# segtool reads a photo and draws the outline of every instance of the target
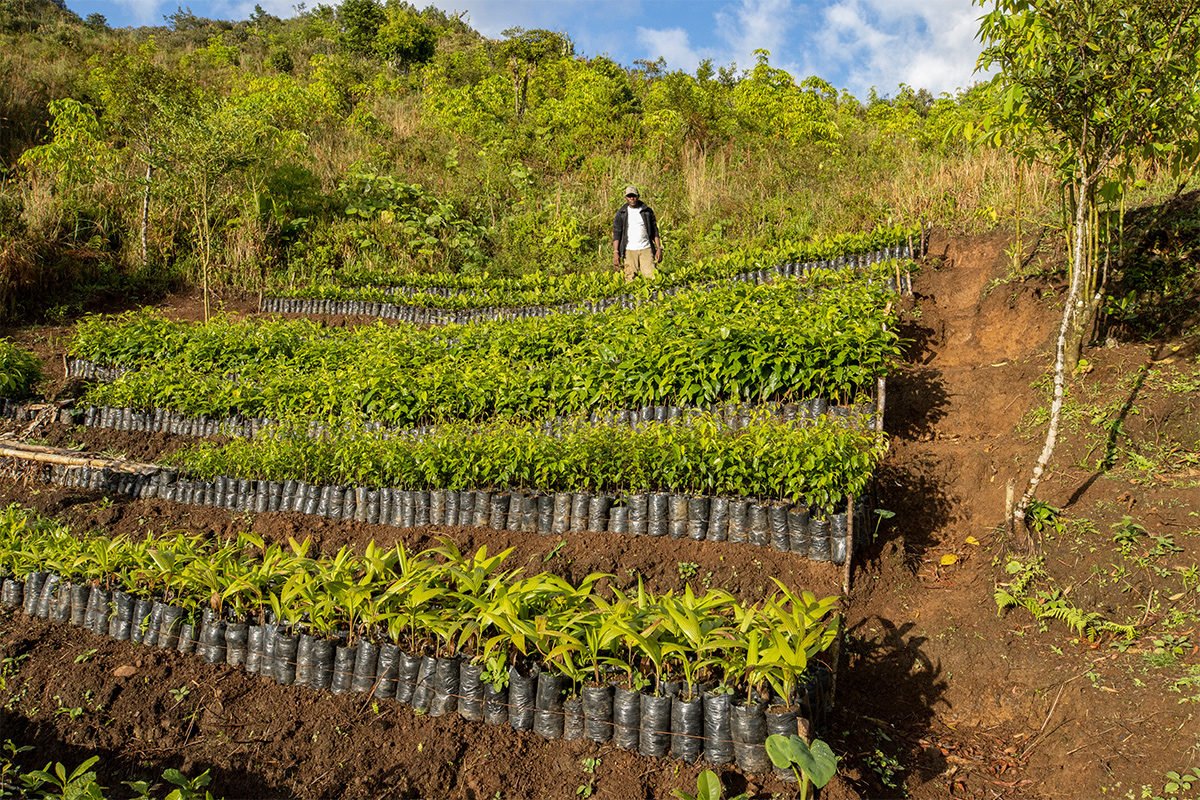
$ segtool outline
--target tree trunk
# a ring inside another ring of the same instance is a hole
[[[143,268],[148,267],[148,231],[152,173],[153,167],[148,163],[146,167],[145,182],[141,215],[140,238]]]
[[[519,81],[515,82],[515,108],[516,116],[518,121],[522,120],[526,109],[528,87],[531,69],[526,67],[521,70]]]
[[[1084,310],[1085,299],[1082,294],[1088,268],[1086,250],[1089,213],[1090,182],[1081,166],[1078,182],[1072,248],[1073,266],[1068,294],[1065,300],[1056,348],[1054,376],[1054,391],[1045,443],[1026,489],[1012,513],[1011,526],[1014,530],[1024,525],[1025,514],[1041,481],[1055,448],[1065,392],[1065,377],[1067,370],[1068,350],[1073,341],[1077,344],[1083,339],[1072,339]]]

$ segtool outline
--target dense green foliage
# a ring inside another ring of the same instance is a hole
[[[594,573],[575,585],[549,573],[529,575],[504,563],[509,552],[462,554],[448,541],[434,549],[413,553],[400,543],[387,550],[370,543],[361,555],[345,548],[330,557],[310,556],[311,540],[272,545],[249,533],[226,541],[185,534],[150,535],[136,540],[123,536],[85,535],[14,505],[0,513],[0,573],[23,577],[35,570],[53,570],[69,581],[83,581],[176,603],[194,620],[203,606],[238,620],[262,619],[269,610],[287,627],[329,637],[348,630],[351,640],[361,635],[397,642],[409,652],[463,653],[488,666],[490,677],[500,680],[511,663],[523,657],[553,668],[580,686],[586,680],[598,680],[607,667],[619,667],[631,685],[672,678],[709,679],[749,692],[767,683],[787,698],[807,671],[810,660],[832,644],[837,631],[836,598],[818,599],[809,592],[795,593],[781,584],[760,602],[745,606],[724,590],[651,595],[640,586],[627,594],[614,586],[599,588],[608,576]]]
[[[1200,162],[1200,6],[1197,0],[1139,0],[1132,2],[1057,0],[975,0],[986,11],[980,20],[980,37],[985,47],[979,63],[1001,70],[984,96],[983,135],[993,142],[1010,145],[1023,159],[1051,164],[1061,187],[1072,278],[1063,318],[1067,367],[1074,367],[1105,301],[1109,264],[1101,255],[1101,246],[1121,236],[1126,197],[1149,168],[1185,185]],[[1099,222],[1101,209],[1112,211],[1117,224]]]
[[[782,280],[765,285],[731,284],[661,299],[638,308],[422,330],[381,325],[333,330],[306,321],[218,322],[204,326],[170,322],[149,312],[81,323],[70,350],[74,356],[136,369],[113,382],[92,387],[86,399],[96,405],[171,409],[195,416],[254,415],[278,420],[366,418],[402,427],[458,419],[484,419],[498,414],[533,418],[650,404],[694,405],[820,396],[835,400],[854,400],[869,390],[899,354],[899,340],[885,304],[890,293],[882,282],[818,275],[806,281]]]
[[[33,386],[41,377],[41,364],[35,355],[16,346],[6,339],[0,339],[0,397],[9,398],[23,398],[30,394]]]
[[[202,443],[175,455],[170,461],[201,477],[229,476],[273,480],[299,479],[319,484],[380,486],[410,489],[530,489],[544,492],[596,490],[612,492],[673,491],[679,493],[786,499],[820,509],[837,509],[847,495],[861,495],[886,447],[882,436],[824,419],[808,426],[784,422],[759,413],[747,426],[731,431],[710,414],[635,428],[626,425],[578,423],[562,425],[554,434],[544,433],[540,425],[503,422],[484,425],[449,424],[419,438],[350,429],[311,437],[307,431],[272,431],[222,444]]]
[[[514,31],[490,41],[443,11],[365,0],[337,8],[321,5],[284,21],[263,13],[238,22],[205,21],[182,9],[158,29],[118,30],[82,23],[43,0],[27,0],[21,23],[0,33],[0,159],[10,179],[0,185],[0,251],[10,279],[0,299],[12,304],[13,293],[54,286],[58,296],[70,284],[164,275],[257,289],[363,273],[390,278],[434,270],[514,276],[534,269],[556,274],[607,270],[611,221],[625,183],[638,183],[662,222],[667,271],[730,252],[929,217],[959,223],[993,219],[1010,188],[995,179],[1009,168],[994,152],[976,156],[949,133],[974,116],[972,94],[939,97],[902,85],[889,97],[855,98],[814,77],[792,76],[772,65],[764,51],[752,65],[704,65],[694,74],[666,71],[657,62],[628,67],[578,54],[567,37],[544,31]]]

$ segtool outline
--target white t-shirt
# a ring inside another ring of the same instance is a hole
[[[648,237],[646,226],[640,208],[630,207],[627,211],[627,250],[643,250],[651,248],[651,243]]]

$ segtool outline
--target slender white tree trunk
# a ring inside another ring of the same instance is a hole
[[[203,311],[205,324],[210,321],[210,298],[209,277],[211,253],[211,244],[210,240],[211,232],[209,226],[207,185],[204,185],[201,194],[201,218],[199,227],[201,236],[202,278]]]
[[[1087,231],[1089,218],[1089,205],[1087,201],[1090,190],[1090,184],[1081,165],[1078,180],[1072,248],[1072,268],[1068,294],[1065,300],[1056,347],[1056,356],[1054,374],[1054,391],[1045,443],[1035,466],[1029,483],[1019,502],[1013,509],[1011,527],[1015,530],[1023,526],[1026,511],[1042,479],[1055,448],[1065,392],[1065,378],[1068,334],[1081,309],[1082,298],[1081,294],[1088,268],[1086,263]]]

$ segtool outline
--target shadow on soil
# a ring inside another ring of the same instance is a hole
[[[925,367],[903,367],[889,378],[887,386],[888,395],[885,410],[885,430],[892,436],[907,439],[916,439],[932,434],[937,423],[946,416],[946,407],[949,400],[944,377],[938,369]]]
[[[5,738],[30,748],[14,759],[25,771],[45,768],[48,763],[60,762],[65,766],[69,774],[89,758],[96,756],[100,759],[93,768],[100,784],[117,796],[128,794],[118,788],[127,782],[143,780],[158,787],[163,794],[174,788],[163,779],[162,770],[170,768],[183,769],[185,760],[174,750],[164,752],[127,746],[117,749],[75,746],[63,741],[53,725],[25,718],[0,708],[0,730]],[[194,779],[208,770],[212,780],[208,787],[214,795],[231,800],[238,798],[255,798],[259,800],[273,800],[293,797],[290,792],[270,784],[252,772],[224,769],[200,763],[187,764],[186,777]],[[148,761],[154,762],[159,772],[148,772],[143,765]]]
[[[1137,377],[1117,416],[1112,422],[1106,423],[1108,428],[1103,456],[1098,469],[1082,484],[1074,491],[1063,509],[1068,509],[1075,505],[1091,487],[1097,479],[1115,466],[1123,426],[1132,409],[1149,373],[1149,365],[1143,365],[1139,370]]]
[[[1114,251],[1112,261],[1119,266],[1114,272],[1109,293],[1112,303],[1111,313],[1104,322],[1106,331],[1125,338],[1152,339],[1177,335],[1193,327],[1199,319],[1195,299],[1200,289],[1200,249],[1196,245],[1196,233],[1200,226],[1200,191],[1189,191],[1163,202],[1129,210],[1125,217],[1120,245]]]
[[[858,778],[851,781],[864,798],[904,797],[902,786],[911,772],[923,783],[943,773],[948,765],[940,750],[926,744],[937,706],[947,704],[944,695],[948,685],[940,664],[933,662],[925,652],[926,638],[913,634],[914,623],[901,624],[876,616],[865,619],[847,631],[845,661],[840,672],[833,733],[844,736],[839,752],[845,753],[851,766],[858,766]],[[899,765],[911,765],[903,774]]]
[[[868,560],[877,560],[884,546],[895,539],[902,546],[904,562],[907,568],[914,571],[919,567],[927,551],[939,542],[935,532],[944,529],[952,520],[952,502],[941,481],[939,470],[945,468],[928,457],[912,457],[902,463],[892,462],[882,465],[876,474],[878,506],[894,513],[893,523],[881,525],[877,539],[868,551]]]
[[[895,523],[881,525],[867,558],[876,559],[883,545],[890,540],[902,539],[906,565],[915,569],[925,552],[933,543],[933,532],[939,530],[949,521],[952,505],[939,477],[945,471],[934,463],[924,463],[913,454],[897,455],[894,451],[877,470],[875,484],[878,507],[893,512]],[[908,316],[903,319],[899,332],[906,343],[906,363],[888,378],[884,422],[884,429],[895,442],[917,441],[934,437],[938,423],[946,416],[950,399],[945,378],[940,370],[926,365],[935,357],[934,348],[941,335],[921,319]]]
[[[883,525],[870,558],[876,558],[882,544],[894,539],[901,539],[906,565],[915,569],[928,548],[935,543],[934,532],[943,529],[950,521],[953,505],[942,481],[946,466],[927,456],[914,452],[900,456],[892,455],[877,470],[875,483],[878,506],[894,514],[895,523]],[[885,429],[895,440],[910,441],[932,436],[937,422],[943,418],[948,400],[945,383],[939,371],[933,369],[911,368],[898,373],[889,383],[889,395],[885,415]]]

